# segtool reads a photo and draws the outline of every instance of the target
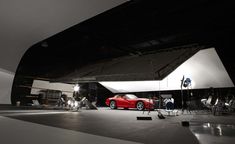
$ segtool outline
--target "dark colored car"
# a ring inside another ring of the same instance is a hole
[[[129,108],[136,108],[137,110],[141,110],[148,109],[153,110],[154,108],[154,104],[152,99],[144,98],[139,98],[136,96],[132,94],[118,94],[120,95],[116,95],[113,97],[106,99],[106,105],[110,107],[111,109],[122,108],[128,109]]]

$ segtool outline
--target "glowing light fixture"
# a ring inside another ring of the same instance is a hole
[[[74,87],[74,91],[77,92],[81,89],[80,88],[78,84],[77,83]]]

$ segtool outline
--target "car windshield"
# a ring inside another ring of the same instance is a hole
[[[127,99],[137,99],[137,97],[135,95],[131,94],[127,94],[125,95]]]

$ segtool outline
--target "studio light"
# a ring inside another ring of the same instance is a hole
[[[74,87],[74,91],[77,92],[81,89],[80,88],[78,84],[77,83]]]
[[[191,84],[191,79],[190,78],[186,78],[183,84],[184,87],[189,87]]]

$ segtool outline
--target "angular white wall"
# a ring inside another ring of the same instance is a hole
[[[70,27],[75,25],[107,10],[117,6],[127,1],[128,0],[0,0],[0,61],[0,68],[15,72],[18,64],[25,51],[34,44],[62,31]]]
[[[181,82],[183,76],[192,80],[192,84],[190,88],[195,89],[201,89],[213,87],[216,88],[235,87],[227,72],[221,61],[214,48],[207,49],[201,50],[194,55],[182,64],[170,74],[161,81],[135,81],[113,82],[99,82],[106,88],[115,93],[126,92],[140,92],[149,91],[180,90]]]

